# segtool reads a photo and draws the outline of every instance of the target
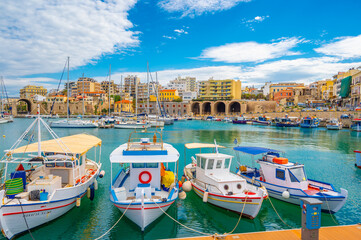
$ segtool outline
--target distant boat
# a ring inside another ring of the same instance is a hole
[[[314,117],[305,117],[301,119],[300,126],[302,128],[316,128],[318,127],[320,122],[318,118]]]
[[[131,121],[120,122],[116,122],[114,126],[114,128],[123,129],[145,129],[150,127],[151,125],[145,121],[141,121],[129,120]]]
[[[252,121],[252,124],[255,125],[271,125],[271,120],[270,122],[269,117],[263,116],[259,116],[257,119]]]
[[[249,120],[244,117],[238,117],[231,122],[234,124],[247,124],[247,123]]]
[[[248,182],[253,182],[259,186],[265,186],[270,196],[280,200],[294,204],[299,205],[301,198],[312,198],[322,201],[321,210],[327,213],[335,213],[339,211],[345,203],[349,192],[341,187],[340,192],[335,189],[332,184],[324,182],[308,179],[304,171],[304,165],[302,164],[289,162],[287,158],[280,157],[280,151],[261,147],[250,147],[236,146],[233,150],[252,155],[252,156],[263,154],[256,162],[260,165],[260,169],[243,165],[241,165],[236,173],[246,178]]]
[[[299,125],[299,124],[296,120],[298,119],[295,117],[286,117],[288,116],[281,118],[276,118],[275,121],[275,125],[278,127],[298,127]]]
[[[334,119],[329,120],[326,125],[326,128],[330,130],[341,130],[342,128],[342,124],[338,119],[334,118]]]
[[[356,153],[356,161],[355,166],[361,169],[361,151],[357,150],[353,151]]]
[[[358,132],[361,132],[361,119],[359,118],[355,118],[357,119],[353,119],[352,122],[351,129]]]
[[[134,132],[130,134],[128,142],[121,145],[110,154],[111,170],[115,166],[121,165],[122,167],[115,177],[111,176],[112,182],[110,189],[110,200],[121,212],[125,212],[125,216],[139,226],[142,231],[153,222],[157,219],[175,202],[178,197],[179,189],[178,181],[175,176],[177,172],[177,164],[180,154],[172,145],[163,142],[162,134],[158,132],[153,133],[147,132],[142,133]]]

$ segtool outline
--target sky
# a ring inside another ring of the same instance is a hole
[[[62,75],[67,57],[70,56],[70,80],[75,80],[83,75],[101,81],[106,79],[111,67],[111,79],[120,84],[121,78],[130,74],[139,76],[142,82],[146,82],[147,61],[154,80],[156,71],[158,80],[163,85],[179,76],[193,76],[198,80],[219,79],[238,79],[242,81],[242,86],[261,86],[266,82],[302,82],[306,84],[316,81],[330,78],[338,72],[361,66],[361,30],[360,25],[361,1],[357,0],[172,0],[84,0],[80,1],[68,0],[0,0],[0,74],[3,78],[10,96],[19,96],[19,89],[29,84],[41,85],[49,89],[57,87]],[[66,77],[66,72],[62,79],[62,87]]]

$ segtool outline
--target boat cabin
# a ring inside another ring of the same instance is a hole
[[[206,187],[211,192],[221,192],[222,194],[231,195],[236,194],[243,191],[246,187],[246,181],[242,178],[237,175],[230,172],[230,169],[233,156],[219,153],[201,153],[196,155],[196,178],[199,183],[207,185]]]
[[[308,190],[308,181],[304,171],[304,165],[300,164],[294,163],[289,162],[287,158],[280,157],[280,154],[276,152],[271,152],[266,154],[260,159],[255,162],[260,164],[261,168],[260,173],[260,180],[273,184],[284,186],[287,186],[291,188],[299,188],[304,190]]]

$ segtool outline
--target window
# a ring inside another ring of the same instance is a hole
[[[206,159],[205,158],[201,158],[201,168],[204,169],[205,169],[205,165]]]
[[[216,169],[221,169],[222,165],[222,160],[217,160]]]
[[[276,169],[276,178],[278,179],[285,180],[285,171],[281,169]]]
[[[208,159],[208,162],[207,169],[213,169],[214,161],[214,159]]]
[[[158,168],[158,163],[146,163],[146,168]]]
[[[299,168],[289,169],[289,173],[291,181],[292,182],[297,182],[306,181],[306,177],[305,176],[303,167],[297,167]]]
[[[227,169],[229,168],[230,161],[229,157],[228,159],[225,159],[225,161],[224,168]]]
[[[145,166],[145,164],[143,163],[133,163],[132,166],[134,168],[144,168]]]
[[[200,158],[201,157],[197,156],[197,166],[201,167],[200,166]]]

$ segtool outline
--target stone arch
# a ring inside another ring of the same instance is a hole
[[[199,115],[200,113],[200,103],[198,102],[194,102],[193,104],[192,102],[191,108],[191,112],[195,115]]]
[[[32,104],[30,100],[26,99],[19,99],[17,102],[20,107],[20,109],[17,109],[17,112],[21,114],[26,114],[31,113],[32,108]],[[23,102],[26,104],[25,109],[22,108],[23,105],[20,103]]]
[[[233,114],[234,113],[239,114],[241,111],[241,106],[240,102],[235,101],[230,103],[229,104],[229,113]]]
[[[211,102],[204,102],[202,105],[202,113],[205,114],[211,114],[212,112]]]
[[[226,112],[226,105],[225,103],[220,101],[221,102],[216,102],[214,106],[215,112],[215,114],[225,114]]]

